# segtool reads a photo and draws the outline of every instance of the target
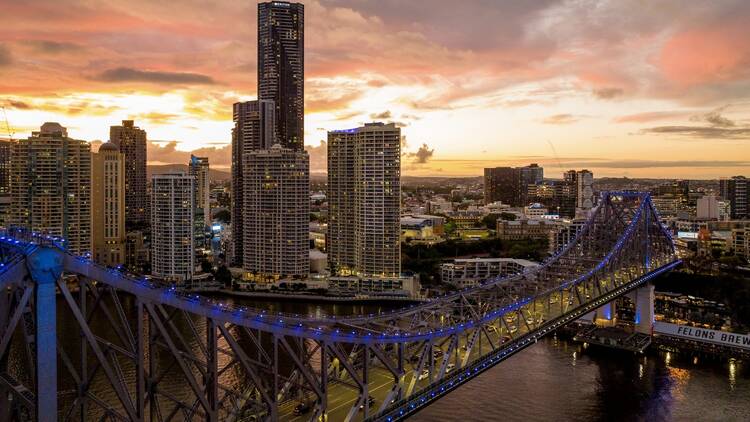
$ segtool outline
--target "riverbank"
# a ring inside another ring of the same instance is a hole
[[[241,297],[262,300],[276,301],[279,300],[301,302],[319,302],[342,303],[356,303],[361,304],[390,302],[391,303],[401,303],[408,304],[428,301],[423,298],[418,298],[387,296],[334,296],[294,293],[277,293],[254,291],[237,291],[229,289],[191,289],[190,292],[199,294],[210,295],[225,295],[233,297]]]

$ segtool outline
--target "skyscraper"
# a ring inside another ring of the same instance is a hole
[[[194,177],[180,173],[178,174],[161,174],[152,176],[152,192],[151,219],[152,239],[151,243],[152,275],[158,278],[174,282],[181,282],[191,280],[194,272],[194,234],[193,229],[194,205]]]
[[[573,196],[576,209],[585,210],[591,209],[594,205],[593,182],[593,173],[590,171],[585,169],[580,171],[570,170],[564,173],[564,181],[570,188],[566,193]]]
[[[212,221],[210,207],[210,190],[209,161],[207,157],[198,157],[191,155],[191,159],[189,165],[190,173],[195,179],[195,201],[196,225],[199,219],[205,228],[210,226]]]
[[[513,206],[521,206],[520,195],[520,172],[518,168],[504,167],[497,167],[495,168],[484,168],[484,202],[487,204],[499,201],[505,204]]]
[[[91,162],[90,145],[84,141],[72,139],[68,137],[66,128],[57,123],[46,122],[42,125],[40,131],[33,132],[31,137],[19,141],[13,145],[11,161],[12,211],[14,225],[34,231],[64,237],[67,249],[76,254],[82,254],[91,250]]]
[[[258,99],[263,100],[270,100],[274,102],[276,119],[275,138],[283,147],[298,150],[304,150],[304,5],[300,3],[293,3],[281,1],[258,3]]]
[[[125,242],[125,207],[124,158],[117,146],[111,143],[104,143],[97,153],[92,154],[92,250],[94,260],[102,265],[115,266],[124,264],[126,259]]]
[[[233,106],[233,113],[234,127],[232,133],[232,194],[231,198],[232,240],[230,255],[230,264],[236,266],[242,266],[242,261],[244,254],[243,240],[244,202],[244,157],[252,151],[269,148],[273,145],[275,134],[275,117],[273,101],[261,101],[236,102]]]
[[[519,195],[520,205],[527,206],[532,202],[529,194],[530,186],[533,190],[534,186],[541,184],[543,180],[543,167],[540,167],[537,163],[533,163],[528,166],[522,167],[519,168]]]
[[[263,279],[296,278],[305,278],[309,272],[309,162],[307,152],[284,148],[277,144],[271,148],[253,151],[245,155],[243,240],[244,246],[243,269]]]
[[[750,180],[743,176],[735,176],[729,179],[720,179],[720,194],[723,199],[730,201],[730,215],[732,219],[746,219],[750,218],[750,210],[748,207],[748,196],[750,185]]]
[[[149,214],[148,209],[149,203],[147,189],[147,174],[146,170],[147,156],[147,136],[145,131],[134,125],[134,120],[123,120],[121,126],[110,126],[110,142],[116,145],[124,156],[125,168],[125,222],[127,231],[147,229],[149,222]]]
[[[11,165],[12,147],[15,141],[9,140],[0,140],[0,227],[6,227],[10,221],[10,216],[12,199],[11,194]]]
[[[350,274],[391,277],[400,275],[400,129],[393,124],[371,123],[355,129],[328,132],[328,182],[329,222],[327,244],[332,270],[337,274]]]

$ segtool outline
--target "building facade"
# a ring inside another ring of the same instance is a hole
[[[445,263],[440,265],[441,277],[441,281],[455,286],[459,289],[474,286],[485,280],[496,277],[502,277],[520,273],[528,269],[539,267],[538,263],[522,259],[502,258],[470,258],[468,259],[457,259],[450,263]]]
[[[111,143],[104,143],[97,153],[92,154],[92,252],[95,262],[108,266],[117,266],[126,263],[125,237],[125,209],[124,158],[118,147]]]
[[[557,223],[553,220],[526,219],[510,221],[497,219],[497,238],[505,240],[526,240],[530,239],[543,240],[549,240],[549,235],[557,230]]]
[[[494,168],[484,168],[484,203],[488,204],[499,201],[505,204],[513,206],[520,206],[520,198],[521,194],[519,186],[521,181],[518,168],[504,167],[498,167]]]
[[[749,180],[743,176],[735,176],[729,179],[720,179],[720,192],[722,199],[730,201],[730,208],[731,218],[737,220],[750,218],[750,211],[748,208],[748,192],[750,185]]]
[[[11,190],[11,166],[12,148],[15,142],[11,140],[0,140],[0,227],[7,227],[10,222],[12,201]]]
[[[274,102],[276,121],[275,131],[276,141],[286,148],[299,151],[304,149],[304,4],[280,1],[258,3],[258,99],[263,100],[270,100]]]
[[[369,123],[359,128],[328,132],[328,185],[329,221],[327,245],[332,272],[336,274],[354,274],[372,276],[394,277],[400,275],[400,203],[401,199],[400,176],[400,129],[393,124]]]
[[[134,120],[123,120],[121,126],[110,126],[110,142],[117,146],[124,156],[125,170],[125,218],[126,230],[148,230],[150,216],[148,208],[149,202],[147,187],[147,136],[146,131],[134,125]]]
[[[195,179],[195,202],[196,224],[201,221],[204,227],[210,227],[212,219],[210,204],[210,190],[209,161],[208,157],[198,157],[191,155],[191,159],[189,165],[190,173]]]
[[[91,251],[91,156],[90,145],[84,141],[68,138],[66,128],[57,123],[46,122],[42,125],[40,131],[33,132],[31,137],[18,141],[12,146],[11,161],[12,223],[17,227],[64,238],[67,249],[76,254],[84,254]]]
[[[160,174],[152,176],[152,184],[151,223],[152,233],[151,250],[152,276],[167,281],[178,283],[192,280],[195,266],[193,221],[194,213],[193,207],[194,203],[195,182],[192,176],[180,173],[176,174]]]
[[[231,185],[232,189],[231,198],[232,240],[230,247],[230,264],[241,268],[244,255],[243,234],[244,210],[244,157],[253,151],[270,148],[275,138],[275,110],[273,101],[248,101],[233,104],[233,113],[234,127],[232,131],[232,176]]]
[[[309,159],[306,151],[296,151],[276,145],[269,149],[253,151],[246,155],[244,166],[244,201],[243,242],[244,246],[243,269],[261,280],[287,279],[301,279],[307,277],[309,270]]]

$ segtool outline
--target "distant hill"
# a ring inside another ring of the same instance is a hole
[[[189,172],[189,168],[188,165],[182,164],[168,164],[164,165],[151,165],[147,166],[147,177],[150,179],[153,174],[161,174],[175,172]],[[209,169],[209,175],[210,179],[216,181],[226,181],[231,179],[231,172],[226,170]]]

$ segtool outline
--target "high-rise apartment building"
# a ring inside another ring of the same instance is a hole
[[[64,238],[67,249],[76,254],[83,254],[91,250],[91,156],[90,145],[84,141],[72,139],[68,137],[66,128],[57,123],[46,122],[42,125],[40,131],[33,132],[31,137],[18,141],[13,145],[11,160],[12,219],[15,226]]]
[[[180,174],[161,174],[152,176],[151,215],[151,227],[152,233],[151,248],[152,276],[177,283],[192,280],[195,265],[194,250],[194,234],[193,229],[195,180],[191,175]]]
[[[521,197],[520,184],[520,172],[518,168],[506,167],[498,167],[494,168],[484,168],[484,202],[488,204],[499,201],[505,204],[513,206],[521,206],[520,197]]]
[[[533,163],[528,166],[518,168],[519,174],[519,195],[520,205],[526,206],[532,203],[531,197],[529,193],[534,190],[532,189],[543,182],[543,167],[540,167],[537,163]]]
[[[189,165],[190,173],[195,179],[195,189],[196,187],[195,199],[196,225],[199,219],[205,227],[211,226],[212,217],[210,207],[210,192],[209,159],[206,157],[198,157],[191,155],[191,159]]]
[[[731,219],[750,219],[750,209],[748,209],[748,194],[750,186],[749,179],[743,176],[735,176],[729,179],[720,179],[720,194],[723,199],[730,201]]]
[[[400,275],[400,129],[393,124],[371,123],[355,129],[328,132],[328,185],[329,221],[327,241],[331,269],[337,274],[350,274],[391,277]]]
[[[588,210],[594,207],[593,177],[593,173],[586,169],[578,171],[574,170],[570,170],[564,173],[564,181],[571,187],[570,194],[575,195],[575,208],[582,210]]]
[[[113,266],[124,264],[126,260],[125,239],[125,211],[124,156],[113,143],[106,143],[100,147],[98,152],[92,155],[92,251],[94,260],[102,265]]]
[[[263,100],[270,100],[274,102],[276,119],[276,142],[289,149],[304,150],[304,4],[279,1],[272,1],[258,4],[258,99]]]
[[[307,152],[284,148],[277,144],[269,149],[251,151],[245,156],[244,171],[244,187],[243,242],[244,246],[243,269],[263,280],[307,277],[309,270],[309,160]]]
[[[232,240],[230,254],[230,263],[235,266],[242,266],[242,260],[244,255],[243,236],[244,230],[243,226],[244,218],[244,164],[245,158],[250,152],[271,147],[275,138],[275,114],[273,101],[255,101],[241,102],[233,104],[233,113],[234,127],[232,133],[232,193],[231,200]]]
[[[11,165],[12,147],[15,141],[9,140],[0,140],[0,227],[7,227],[10,220],[11,206],[12,202],[11,189]]]
[[[149,202],[147,188],[147,174],[146,170],[147,156],[147,136],[146,131],[134,125],[134,120],[123,120],[121,126],[110,126],[110,142],[117,146],[120,152],[124,155],[125,171],[125,218],[127,230],[142,230],[148,227],[150,215],[148,210]]]

